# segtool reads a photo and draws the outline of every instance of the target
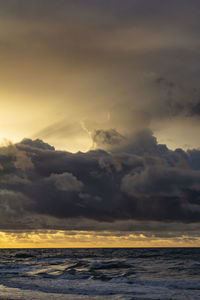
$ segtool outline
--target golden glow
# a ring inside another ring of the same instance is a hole
[[[1,107],[0,114],[0,143],[2,143],[4,139],[8,140],[14,143],[20,142],[22,139],[27,138],[35,139],[39,138],[52,145],[58,150],[65,150],[73,153],[79,151],[85,152],[89,150],[92,144],[91,138],[83,129],[80,121],[82,117],[73,103],[75,101],[70,102],[71,97],[67,95],[64,104],[61,102],[63,101],[62,97],[55,100],[51,95],[31,95],[26,92],[22,94],[15,91],[6,92],[4,91],[0,91],[0,103]],[[47,135],[40,134],[45,128],[50,128]],[[56,125],[60,123],[60,124],[56,131]]]
[[[13,4],[1,4],[0,34],[0,148],[7,140],[16,143],[25,138],[40,139],[60,150],[65,150],[73,153],[78,151],[87,152],[93,145],[90,133],[95,130],[114,129],[126,138],[132,148],[132,138],[138,129],[151,128],[159,143],[164,143],[170,148],[200,148],[199,134],[200,128],[198,67],[199,61],[199,30],[190,31],[193,27],[184,22],[177,23],[176,9],[170,19],[170,25],[161,9],[159,17],[146,10],[131,9],[130,13],[121,14],[121,5],[115,5],[110,16],[107,6],[89,5],[80,0],[76,5],[71,5],[72,1],[50,1],[50,5],[45,6],[42,1],[24,1],[22,5],[15,1],[9,1]],[[200,246],[200,237],[186,236],[160,238],[153,234],[138,233],[50,231],[9,232],[3,231],[0,234],[0,247],[130,247],[147,247]],[[15,153],[16,160],[14,164],[21,175],[24,169],[32,167],[31,157],[21,153]],[[65,220],[61,218],[55,221],[64,226]],[[181,56],[177,60],[177,54],[181,49]],[[23,180],[27,180],[25,171]],[[184,228],[190,226],[186,222]],[[133,162],[130,157],[130,167]],[[9,151],[16,151],[10,147]],[[194,19],[191,24],[196,24]],[[55,174],[60,168],[55,169]],[[4,168],[0,165],[0,171]]]
[[[200,238],[183,235],[178,237],[166,238],[159,238],[153,235],[146,235],[142,233],[138,234],[130,233],[125,233],[120,235],[116,233],[106,231],[102,232],[82,231],[60,231],[42,230],[44,231],[20,232],[0,232],[0,248],[61,248],[74,248],[117,247],[200,247]]]

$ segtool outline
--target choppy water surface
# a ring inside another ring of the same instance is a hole
[[[14,249],[4,249],[0,250],[0,299],[113,299],[181,299],[179,300],[189,299],[193,300],[200,299],[200,248],[186,248],[138,249],[129,248],[125,249]]]

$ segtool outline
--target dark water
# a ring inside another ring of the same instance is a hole
[[[120,249],[17,249],[4,249],[0,250],[0,299],[166,299],[192,299],[190,300],[200,299],[200,248],[159,248],[147,249],[124,248]]]

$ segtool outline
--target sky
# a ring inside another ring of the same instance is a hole
[[[163,246],[200,246],[200,143],[199,139],[200,121],[200,41],[199,37],[200,19],[200,3],[196,0],[58,0],[0,0],[0,208],[0,247],[94,247],[121,246],[140,247]]]

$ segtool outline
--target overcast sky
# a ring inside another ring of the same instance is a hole
[[[190,238],[195,237],[199,229],[200,213],[200,150],[199,132],[200,128],[200,41],[199,37],[200,19],[200,2],[195,0],[75,0],[0,0],[0,141],[4,143],[0,150],[0,215],[0,226],[2,230],[36,230],[41,229],[52,230],[109,230],[113,232],[135,232],[180,237],[185,231]],[[4,138],[15,144],[5,144]]]

